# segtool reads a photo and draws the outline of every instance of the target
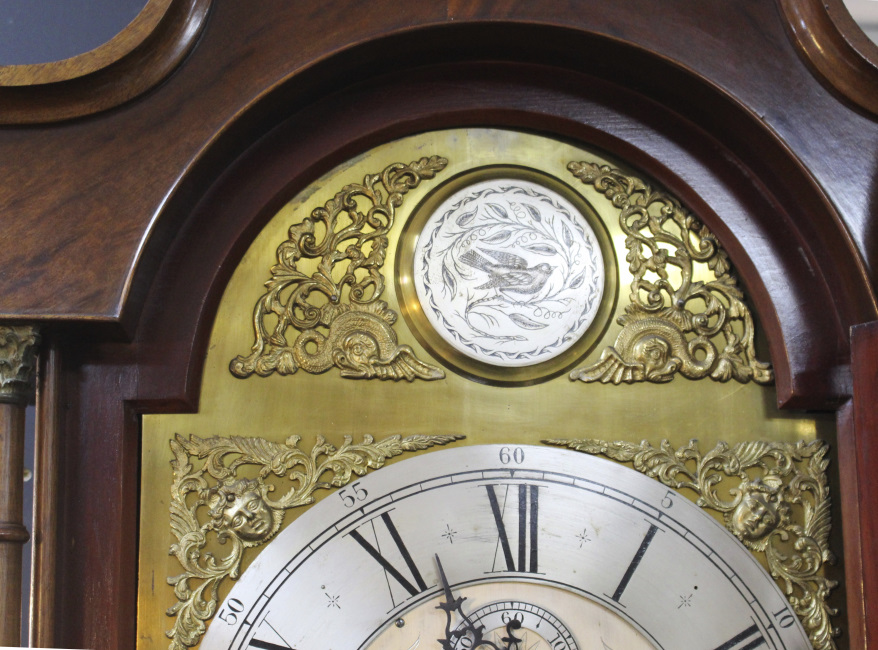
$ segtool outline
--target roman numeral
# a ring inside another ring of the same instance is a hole
[[[499,536],[499,540],[503,553],[508,571],[538,573],[538,513],[539,491],[538,486],[522,484],[518,486],[518,529],[517,562],[513,555],[508,536],[506,527],[503,521],[503,513],[496,494],[494,485],[486,485],[489,502]]]
[[[629,583],[633,575],[643,558],[656,533],[659,529],[654,525],[650,524],[650,526],[634,557],[625,572],[611,599],[618,603]]]
[[[716,648],[715,650],[751,650],[767,644],[766,640],[759,631],[758,627],[755,623],[726,642]]]
[[[382,566],[384,570],[394,578],[412,597],[428,588],[389,515],[385,512],[380,517],[417,586],[413,585],[390,561],[381,554],[380,548],[376,548],[369,542],[356,530],[352,530],[349,534],[366,552]],[[372,519],[373,527],[377,519]]]
[[[255,638],[255,636],[250,640],[247,647],[262,650],[294,650],[269,622],[266,619],[260,622],[259,626],[265,625],[269,627],[274,634],[284,643],[282,644],[271,642]]]
[[[248,644],[248,648],[256,648],[262,650],[295,650],[290,648],[290,646],[273,643],[266,641],[260,640],[253,638]]]

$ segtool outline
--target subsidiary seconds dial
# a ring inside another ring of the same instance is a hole
[[[464,636],[446,633],[446,613],[440,606],[452,592],[455,611],[451,630],[476,622],[486,640],[508,650],[551,650],[645,648],[723,650],[811,648],[806,635],[780,590],[749,552],[717,522],[686,499],[634,471],[599,458],[553,448],[480,446],[439,451],[393,464],[354,483],[313,507],[284,531],[256,559],[218,611],[201,646],[205,649],[318,650],[440,649],[450,636],[459,642]],[[509,620],[527,641],[504,641]],[[447,588],[440,576],[435,556],[439,556],[447,578]]]

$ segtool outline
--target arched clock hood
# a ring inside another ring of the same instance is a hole
[[[43,512],[57,513],[38,525],[37,574],[36,637],[68,647],[128,647],[133,646],[138,523],[139,417],[143,413],[197,412],[206,347],[223,290],[252,240],[281,206],[335,166],[383,143],[433,130],[482,126],[530,132],[604,151],[653,179],[699,216],[726,248],[760,321],[776,376],[777,403],[787,409],[838,411],[837,447],[851,639],[867,638],[863,590],[877,600],[878,575],[866,550],[878,528],[874,492],[865,467],[875,457],[868,432],[878,419],[872,368],[878,351],[873,193],[878,125],[873,115],[815,74],[789,28],[781,4],[688,0],[660,10],[650,0],[632,0],[601,6],[553,3],[387,3],[367,9],[352,1],[317,8],[306,3],[172,2],[152,39],[100,70],[76,77],[13,85],[0,76],[0,207],[6,245],[0,247],[0,323],[36,323],[43,329],[38,418],[56,485],[43,494]],[[44,108],[54,102],[72,107],[61,116]]]

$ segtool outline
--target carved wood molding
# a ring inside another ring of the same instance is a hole
[[[878,94],[874,91],[878,85],[878,47],[866,36],[853,19],[841,0],[778,0],[779,6],[786,18],[787,30],[802,55],[823,81],[856,105],[874,114],[878,114]]]
[[[199,38],[211,5],[211,0],[149,0],[139,15],[114,38],[94,50],[57,62],[28,65],[0,66],[0,124],[32,124],[58,121],[93,114],[119,105],[151,89],[171,74],[190,52]]]
[[[0,86],[24,86],[59,82],[83,76],[110,65],[130,53],[145,41],[166,14],[173,0],[148,0],[144,7],[132,21],[110,40],[91,50],[62,60],[34,64],[0,65]]]

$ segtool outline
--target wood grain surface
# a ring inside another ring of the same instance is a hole
[[[856,459],[845,458],[846,466],[840,469],[841,475],[851,474],[855,481],[849,480],[858,501],[857,506],[849,505],[853,521],[847,522],[848,513],[844,513],[846,526],[859,527],[859,552],[854,561],[860,565],[859,576],[852,576],[848,582],[853,584],[853,593],[863,599],[853,601],[857,608],[856,615],[862,619],[856,624],[862,631],[862,644],[850,647],[878,648],[878,556],[876,552],[876,541],[878,533],[878,474],[874,469],[878,463],[878,440],[875,435],[878,430],[878,336],[878,321],[855,327],[852,332],[853,346],[853,373],[855,384],[853,403],[853,435],[848,439]]]

